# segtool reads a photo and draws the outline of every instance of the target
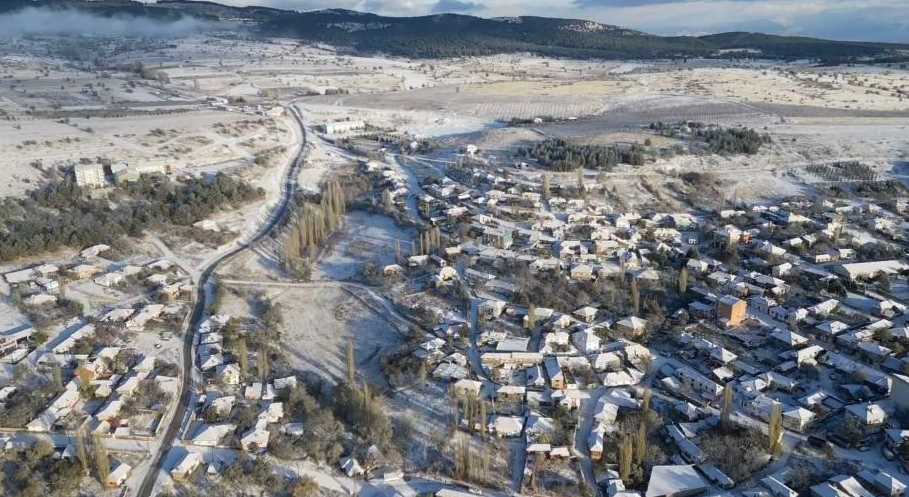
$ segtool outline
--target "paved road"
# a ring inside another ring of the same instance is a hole
[[[285,107],[298,125],[303,135],[299,150],[285,172],[280,201],[274,207],[268,220],[250,237],[206,263],[202,268],[195,283],[194,304],[188,326],[184,331],[183,358],[183,368],[180,397],[173,415],[159,447],[153,458],[152,463],[137,493],[138,497],[150,497],[166,454],[173,445],[179,433],[185,417],[190,408],[190,401],[192,397],[192,369],[194,365],[192,350],[195,333],[205,316],[207,288],[214,272],[218,266],[269,236],[274,229],[281,225],[289,210],[297,186],[296,179],[302,166],[305,146],[305,133],[302,120],[294,105]]]

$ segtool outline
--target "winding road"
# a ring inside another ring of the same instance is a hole
[[[184,418],[191,407],[193,369],[194,363],[192,350],[195,333],[205,316],[208,291],[208,287],[215,270],[223,263],[253,246],[270,235],[275,228],[279,227],[287,215],[297,188],[297,177],[303,165],[306,140],[305,130],[301,115],[292,103],[284,108],[292,116],[299,128],[301,137],[298,151],[285,169],[280,199],[272,209],[267,221],[263,224],[249,237],[210,260],[201,268],[195,281],[194,298],[194,305],[188,321],[188,326],[184,326],[183,361],[180,396],[174,413],[137,494],[138,497],[151,497],[165,456],[180,433]]]

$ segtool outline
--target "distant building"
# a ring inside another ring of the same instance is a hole
[[[104,187],[106,184],[106,180],[103,165],[96,163],[91,164],[78,164],[73,168],[76,184],[81,187],[86,188],[95,188]]]
[[[365,121],[341,121],[337,122],[325,123],[321,127],[325,134],[332,135],[347,133],[352,131],[365,129],[366,125]]]
[[[693,465],[669,465],[665,466],[653,466],[645,497],[687,497],[701,494],[709,488],[710,484],[702,478]]]
[[[717,303],[717,318],[719,322],[727,327],[732,327],[737,326],[743,322],[747,314],[747,302],[732,296],[728,295],[719,299]]]
[[[28,339],[33,335],[34,329],[30,327],[25,327],[17,330],[10,330],[0,334],[0,356],[4,356],[14,350],[27,343]]]
[[[172,478],[177,481],[184,481],[188,479],[198,466],[202,464],[203,460],[201,455],[199,453],[191,452],[187,452],[181,460],[170,471]]]
[[[543,363],[550,381],[550,387],[556,390],[565,388],[565,378],[558,360],[556,357],[547,357]]]
[[[906,264],[896,260],[882,260],[884,261],[863,262],[859,263],[843,264],[835,269],[838,273],[848,277],[851,281],[861,278],[873,278],[880,274],[896,274],[909,268]]]
[[[122,486],[129,476],[132,468],[129,464],[123,463],[119,463],[113,471],[111,471],[105,480],[105,486],[109,488],[118,488]]]

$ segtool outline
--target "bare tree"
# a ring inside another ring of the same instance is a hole
[[[82,467],[84,475],[90,475],[91,461],[89,457],[89,453],[90,439],[88,433],[87,427],[84,425],[79,428],[77,435],[75,447],[77,453],[77,457]]]
[[[347,378],[348,384],[352,386],[355,385],[356,370],[355,351],[353,341],[352,339],[348,339],[347,347],[346,351],[347,371]]]
[[[727,383],[724,387],[721,414],[721,424],[724,429],[729,429],[731,422],[731,416],[734,409],[734,391],[731,384]]]
[[[783,432],[782,419],[782,408],[780,402],[774,402],[768,422],[768,452],[771,456],[775,456],[779,454],[781,450],[781,445]]]
[[[678,283],[678,290],[680,294],[686,293],[688,284],[688,271],[686,267],[682,267],[682,268],[679,274]]]
[[[235,352],[237,356],[238,363],[240,370],[241,377],[245,377],[248,372],[248,350],[245,337],[238,337],[236,344]]]
[[[636,278],[631,278],[631,292],[632,306],[633,314],[636,316],[640,314],[640,293],[638,285]]]
[[[96,475],[100,483],[104,484],[110,473],[110,460],[108,452],[100,436],[96,435],[93,440],[92,445],[93,458],[95,463]]]
[[[270,374],[270,359],[266,343],[260,343],[257,360],[258,371],[261,380],[263,384],[267,382]]]
[[[646,421],[642,418],[639,424],[635,437],[633,450],[634,454],[633,460],[635,465],[640,465],[643,463],[647,450],[647,432]]]
[[[619,465],[619,477],[624,481],[628,481],[632,473],[633,459],[633,446],[631,437],[626,432],[622,437],[619,447],[618,461]]]

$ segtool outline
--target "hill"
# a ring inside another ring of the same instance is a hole
[[[125,15],[144,16],[167,21],[184,16],[191,16],[215,23],[230,23],[231,29],[241,29],[265,36],[281,36],[331,44],[358,52],[380,52],[402,56],[423,58],[486,55],[499,53],[532,52],[542,55],[587,58],[634,59],[743,56],[782,59],[806,58],[834,61],[905,56],[909,51],[909,45],[825,40],[812,38],[737,32],[694,37],[688,36],[665,37],[586,20],[549,18],[526,16],[490,19],[458,14],[443,14],[413,17],[391,17],[340,9],[300,12],[260,7],[233,7],[205,1],[177,0],[160,0],[152,5],[126,0],[8,0],[0,11],[13,11],[30,5],[56,9],[73,8],[105,16]]]

